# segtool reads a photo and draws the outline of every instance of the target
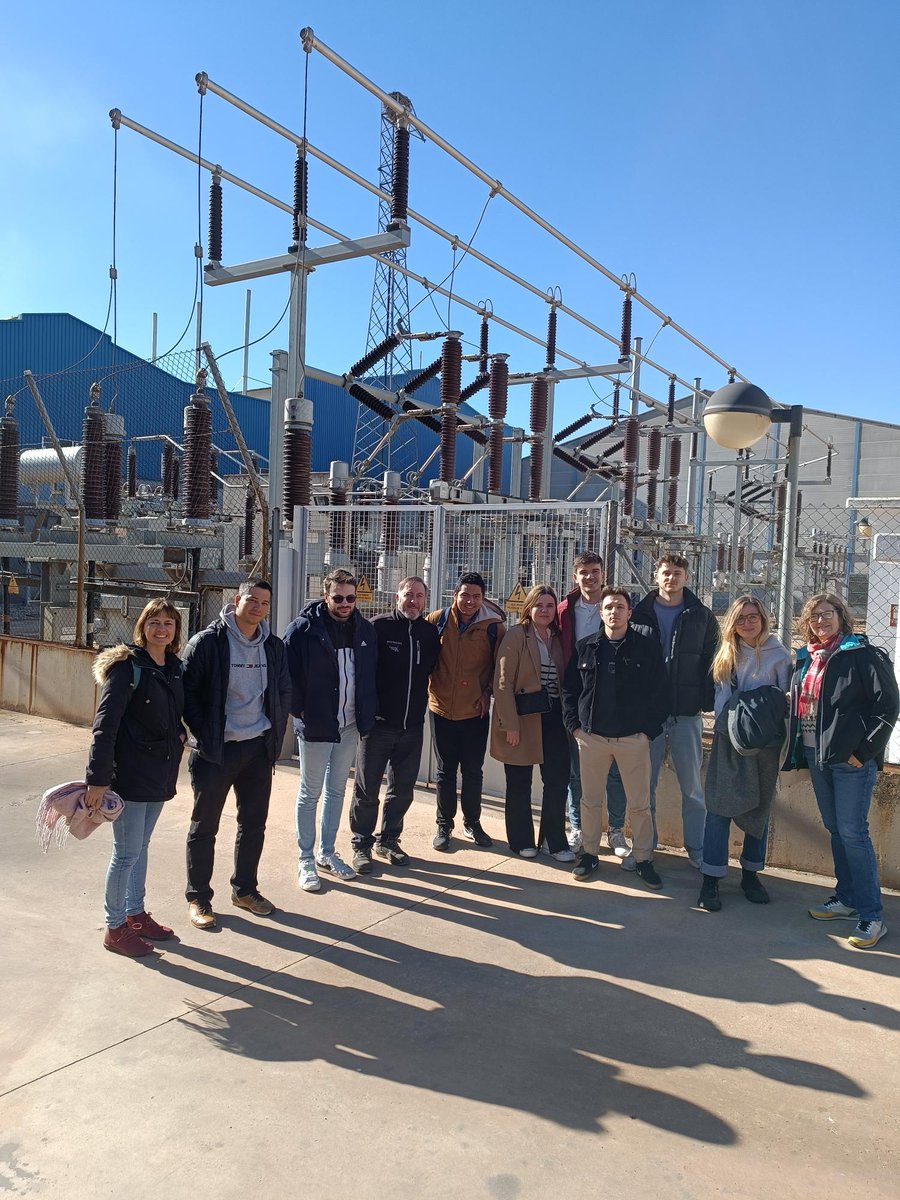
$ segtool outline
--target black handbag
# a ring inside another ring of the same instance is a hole
[[[549,692],[544,686],[538,692],[528,693],[516,693],[515,698],[516,711],[520,715],[544,714],[551,711],[551,702]]]

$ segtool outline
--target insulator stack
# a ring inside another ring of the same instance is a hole
[[[746,550],[745,546],[739,542],[737,550],[737,570],[739,574],[743,574],[745,572]]]
[[[622,319],[621,326],[619,362],[624,362],[631,356],[632,331],[632,300],[630,295],[626,294],[623,300]]]
[[[210,507],[212,512],[216,510],[218,498],[218,481],[216,477],[218,470],[218,453],[212,448],[210,452],[209,471]]]
[[[489,329],[489,322],[486,315],[482,317],[480,333],[480,349],[479,368],[481,372],[487,372],[489,368],[488,355]]]
[[[494,493],[499,493],[502,489],[503,439],[503,428],[507,410],[508,398],[508,363],[505,356],[495,356],[491,362],[488,407],[489,416],[491,421],[489,467],[489,490]]]
[[[551,305],[548,317],[548,325],[546,345],[546,370],[553,370],[555,367],[558,311],[555,305]]]
[[[220,175],[214,173],[211,179],[209,197],[209,212],[207,252],[208,261],[218,263],[222,261],[223,217],[223,199]]]
[[[113,438],[106,441],[104,447],[105,507],[105,517],[107,521],[117,521],[121,513],[121,443],[118,438]]]
[[[441,425],[440,444],[441,448],[440,477],[442,482],[451,483],[455,477],[455,449],[457,418],[457,408],[460,393],[462,353],[461,344],[458,338],[447,337],[444,341],[442,349],[441,382],[440,386],[441,406]]]
[[[0,423],[0,521],[7,523],[17,523],[18,517],[17,506],[18,502],[19,458],[20,437],[17,419],[13,415],[14,397],[10,396],[6,399],[5,413]]]
[[[726,570],[731,571],[733,558],[733,550],[731,538],[730,537],[726,545]]]
[[[637,417],[629,417],[625,423],[624,452],[624,460],[626,464],[636,464],[638,459],[639,439],[639,423]]]
[[[614,424],[618,422],[620,411],[620,384],[617,379],[614,384],[611,419]]]
[[[611,423],[596,431],[580,443],[579,450],[583,451],[598,443],[614,431],[616,427],[615,423]]]
[[[487,372],[481,372],[475,379],[460,392],[459,402],[463,403],[485,388],[489,384],[490,376]]]
[[[396,333],[389,336],[365,355],[352,366],[347,374],[355,378],[362,378],[377,363],[387,357],[400,343],[401,337]]]
[[[351,485],[348,463],[336,460],[330,464],[330,474],[329,485],[332,510],[342,509],[348,505]],[[330,547],[342,554],[347,552],[348,513],[341,511],[332,511],[329,518],[330,530]]]
[[[405,384],[403,390],[407,395],[411,395],[428,381],[436,376],[440,372],[443,358],[439,357],[422,370]]]
[[[441,422],[435,417],[427,413],[419,413],[414,417],[417,421],[437,434],[441,434]],[[407,399],[401,402],[401,409],[408,412],[417,408],[415,402],[409,399]]]
[[[207,479],[210,463],[212,418],[208,398],[202,390],[202,382],[198,380],[198,391],[193,394],[184,410],[184,431],[183,435],[184,455],[183,515],[190,520],[208,520],[210,513],[210,491]]]
[[[721,541],[716,544],[716,572],[723,572],[726,568],[726,545]]]
[[[389,421],[394,416],[394,412],[388,404],[358,384],[352,384],[347,390],[350,395],[384,420]]]
[[[618,453],[623,449],[625,443],[624,439],[610,445],[610,446],[601,452],[601,458],[605,458]]]
[[[651,474],[647,482],[646,505],[646,520],[651,521],[656,520],[656,504],[657,498],[658,478],[656,474]]]
[[[531,386],[530,422],[533,436],[531,446],[531,464],[529,498],[533,501],[540,500],[543,468],[543,441],[546,428],[549,397],[549,389],[547,381],[543,379],[536,379]]]
[[[783,541],[784,527],[786,504],[786,486],[783,481],[777,487],[775,491],[776,525],[775,542],[780,545]]]
[[[288,425],[285,430],[284,439],[284,465],[283,502],[285,519],[292,521],[294,506],[308,506],[311,502],[311,484],[312,438],[309,430]]]
[[[395,126],[392,162],[392,188],[391,221],[406,221],[408,213],[410,138],[409,125],[399,120]]]
[[[306,240],[307,232],[308,178],[308,164],[302,149],[298,147],[294,165],[293,226],[293,244],[290,251],[295,253]]]
[[[658,471],[661,459],[662,443],[662,434],[660,428],[655,426],[651,428],[648,438],[647,467],[649,471],[654,472]]]
[[[625,466],[622,508],[623,514],[630,517],[633,513],[634,505],[636,474],[635,468],[633,464],[629,464]]]
[[[252,556],[254,552],[254,541],[256,506],[256,497],[252,484],[248,483],[245,496],[243,550],[244,556]]]
[[[833,447],[830,442],[827,449],[826,462],[826,479],[831,479],[832,475],[832,467]]]
[[[133,499],[136,495],[136,452],[134,446],[129,446],[127,453],[127,496]]]
[[[680,437],[672,437],[669,443],[667,499],[667,520],[669,524],[675,524],[677,519],[678,487],[681,465],[681,445],[682,441]]]
[[[165,496],[175,497],[174,478],[174,470],[175,458],[174,447],[170,442],[166,441],[163,445],[161,468],[162,480],[162,489]]]
[[[172,498],[177,503],[180,497],[181,487],[181,458],[175,457],[172,464]]]
[[[554,446],[552,450],[553,456],[558,458],[569,466],[582,473],[587,470],[586,464],[581,461],[558,446]]]
[[[553,439],[554,443],[563,442],[573,434],[591,422],[594,418],[592,413],[588,413],[565,427],[555,435]]]
[[[92,399],[84,413],[82,437],[83,452],[81,489],[86,519],[103,520],[105,515],[106,484],[105,465],[105,433],[103,415],[99,407],[99,386],[93,385],[91,389]]]

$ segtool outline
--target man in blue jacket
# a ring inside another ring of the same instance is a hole
[[[349,772],[354,763],[359,737],[368,733],[375,721],[376,634],[372,624],[356,611],[356,578],[346,569],[334,569],[324,578],[324,599],[309,602],[286,631],[285,640],[292,688],[291,711],[298,740],[301,774],[296,813],[299,854],[298,882],[303,891],[320,891],[320,869],[342,880],[353,879],[357,872],[337,855],[335,845]],[[324,790],[318,849],[315,854],[317,806]]]
[[[233,787],[237,806],[237,832],[232,890],[233,904],[257,915],[269,915],[275,907],[258,892],[257,871],[263,847],[273,772],[284,738],[291,691],[283,642],[270,632],[267,621],[272,589],[266,580],[253,578],[241,584],[233,604],[224,605],[220,617],[192,638],[183,655],[184,718],[190,729],[192,753],[189,763],[194,803],[187,843],[187,895],[191,923],[202,930],[216,928],[211,881],[216,837],[227,794]]]
[[[350,820],[354,848],[353,867],[361,875],[372,871],[372,851],[394,866],[406,866],[410,859],[400,844],[404,818],[411,804],[422,751],[429,678],[436,663],[440,647],[440,635],[436,627],[424,618],[428,596],[427,586],[418,575],[400,581],[394,611],[374,618],[378,652],[376,681],[377,713],[373,729],[360,739]],[[380,831],[375,839],[381,785],[386,769],[388,782]]]

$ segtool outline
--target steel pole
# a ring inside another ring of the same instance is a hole
[[[803,422],[803,406],[795,405],[786,410],[789,415],[789,432],[786,475],[786,496],[778,615],[779,633],[785,646],[790,648],[793,637],[793,580],[795,557],[795,541],[798,510],[798,492],[800,457],[800,444]]]

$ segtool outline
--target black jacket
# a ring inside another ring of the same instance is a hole
[[[874,758],[879,768],[883,763],[883,755],[900,710],[900,697],[892,665],[887,655],[861,635],[850,634],[846,636],[826,663],[817,711],[816,759],[819,767],[847,763],[851,754],[864,763]],[[806,768],[806,762],[797,713],[801,681],[809,665],[810,657],[806,646],[797,650],[797,659],[791,682],[791,716],[784,770]]]
[[[393,729],[417,728],[423,724],[427,707],[429,677],[436,663],[440,647],[440,635],[435,625],[427,621],[424,616],[412,621],[396,610],[377,617],[372,622],[376,633],[378,654],[376,676],[377,719]]]
[[[668,666],[670,690],[669,711],[674,716],[696,716],[702,711],[711,711],[714,706],[714,685],[711,673],[712,661],[718,645],[719,633],[718,623],[712,611],[704,605],[694,593],[685,587],[684,595],[685,606],[676,621],[673,632],[672,651]],[[655,588],[636,605],[632,613],[631,624],[635,627],[642,626],[659,640],[660,629],[654,610],[654,603],[660,593]]]
[[[125,801],[166,801],[175,794],[182,751],[184,696],[181,661],[175,655],[166,653],[168,676],[142,647],[120,645],[101,652],[95,660],[93,669],[95,680],[103,685],[94,721],[86,782],[95,785],[110,785]]]
[[[284,633],[292,689],[290,705],[295,731],[304,741],[337,743],[340,739],[338,720],[340,685],[337,652],[325,624],[327,611],[324,599],[308,603]],[[376,704],[375,680],[376,664],[376,635],[372,623],[355,611],[351,617],[354,658],[356,725],[361,736],[369,732],[375,722]]]
[[[202,758],[217,764],[224,762],[225,730],[225,707],[231,668],[229,640],[226,622],[219,616],[205,629],[196,634],[189,642],[184,653],[185,720],[190,728],[192,746]],[[265,733],[266,749],[270,763],[274,764],[280,755],[288,716],[291,690],[284,644],[280,638],[270,633],[264,641],[267,669],[267,686],[263,701],[265,714],[271,726]]]
[[[634,733],[642,732],[652,740],[661,733],[663,724],[669,713],[667,680],[664,659],[659,640],[630,626],[616,660],[616,672],[611,680],[598,675],[597,652],[606,635],[603,630],[577,642],[567,667],[562,694],[564,723],[571,733],[579,727],[588,732],[598,732],[594,712],[596,694],[599,687],[613,686],[622,727]]]

